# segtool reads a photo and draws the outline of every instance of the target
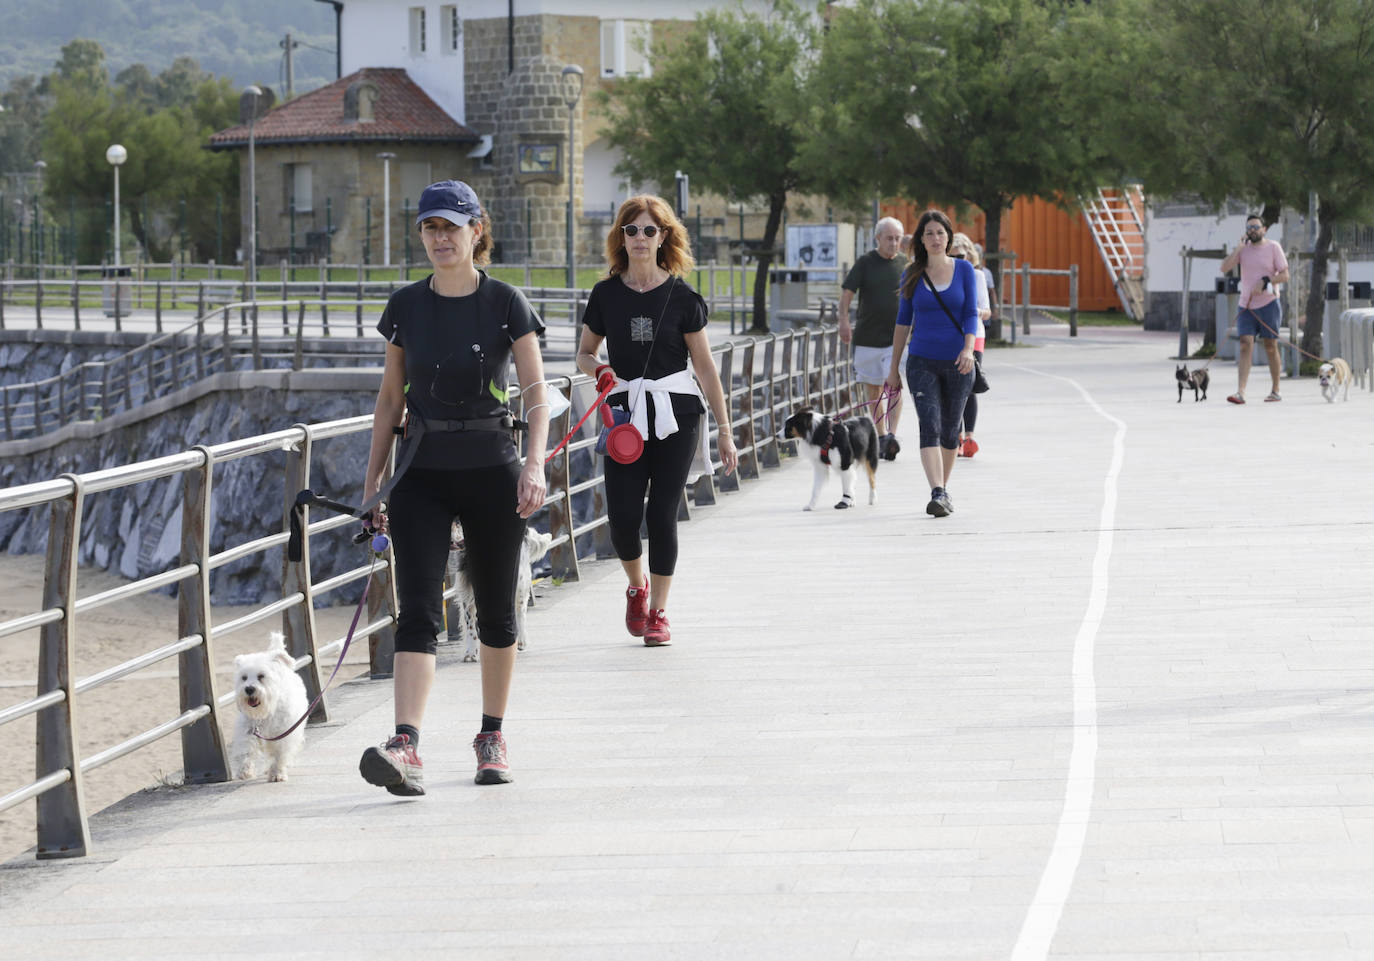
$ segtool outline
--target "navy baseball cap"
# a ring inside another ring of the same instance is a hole
[[[471,221],[480,219],[482,212],[480,203],[474,191],[464,181],[446,180],[432,184],[425,188],[420,197],[415,223],[419,225],[426,218],[441,217],[459,226],[464,226]]]

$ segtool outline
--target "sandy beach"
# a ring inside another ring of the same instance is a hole
[[[174,717],[179,713],[175,657],[130,676],[79,696],[77,706],[81,755],[86,758]],[[76,676],[86,677],[177,639],[176,599],[155,593],[109,605],[88,614],[78,625]],[[87,774],[84,787],[91,814],[137,791],[162,782],[180,782],[180,736],[174,733],[144,748]],[[35,696],[38,629],[0,639],[0,710]],[[38,611],[42,595],[43,557],[0,555],[0,579],[10,586],[0,605],[0,620]],[[0,729],[0,795],[34,781],[34,716],[29,716]],[[34,848],[36,802],[31,800],[0,814],[0,862]],[[230,689],[233,656],[265,647],[274,622],[267,622],[217,640],[215,655],[223,692]],[[321,635],[332,640],[345,634],[354,608],[350,606],[315,611]],[[79,574],[80,596],[88,596],[128,582],[115,574],[83,568]],[[367,643],[355,643],[335,685],[367,671]],[[215,625],[251,611],[249,607],[215,607]],[[234,714],[231,709],[224,714],[231,725]]]

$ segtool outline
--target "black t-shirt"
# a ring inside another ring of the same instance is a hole
[[[705,329],[708,309],[704,299],[681,278],[673,278],[644,293],[634,291],[617,275],[598,282],[591,291],[584,316],[585,327],[606,340],[609,363],[622,381],[641,378],[658,379],[689,368],[690,358],[684,335]],[[673,410],[678,419],[699,415],[704,411],[701,401],[693,395],[673,394]],[[629,392],[621,391],[608,398],[617,406],[629,408]],[[651,398],[647,413],[653,417]]]
[[[477,291],[464,297],[443,297],[432,291],[428,277],[393,292],[376,328],[390,341],[405,350],[406,408],[429,423],[446,420],[467,420],[499,416],[507,411],[505,389],[508,383],[511,344],[521,336],[543,330],[543,324],[519,290],[480,271]],[[518,456],[510,431],[501,430],[426,432],[413,462],[414,467],[447,469],[491,466],[515,461]]]

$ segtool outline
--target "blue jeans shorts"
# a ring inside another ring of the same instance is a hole
[[[1262,307],[1252,308],[1241,308],[1238,312],[1236,322],[1238,337],[1254,336],[1263,339],[1276,339],[1281,322],[1279,302],[1275,300]]]

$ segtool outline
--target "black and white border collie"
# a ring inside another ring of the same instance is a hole
[[[846,509],[854,505],[855,463],[863,464],[868,476],[870,489],[868,502],[871,506],[876,500],[876,471],[879,459],[878,439],[873,421],[867,416],[856,416],[841,420],[821,413],[808,406],[796,411],[785,423],[783,438],[796,438],[800,441],[799,450],[813,465],[813,486],[810,500],[803,510],[811,511],[817,507],[827,477],[832,470],[838,472],[842,481],[843,497],[834,505],[836,509]]]

